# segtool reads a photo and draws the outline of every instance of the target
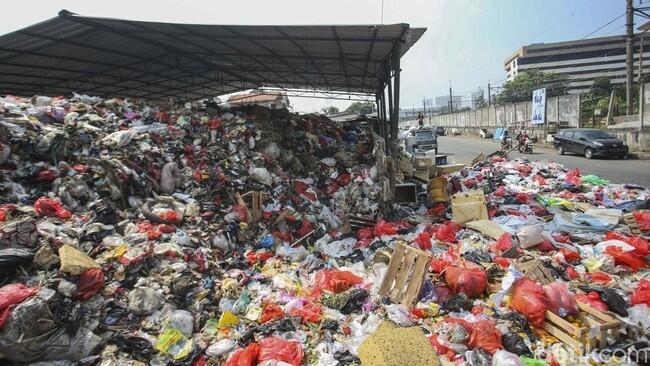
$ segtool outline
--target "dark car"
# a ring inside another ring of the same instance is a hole
[[[599,129],[566,129],[558,132],[554,138],[554,145],[557,150],[558,154],[562,155],[565,153],[575,153],[583,155],[588,159],[598,156],[607,157],[624,158],[628,153],[629,147],[621,140]]]
[[[436,137],[437,136],[445,136],[445,129],[443,127],[439,126],[435,128]]]

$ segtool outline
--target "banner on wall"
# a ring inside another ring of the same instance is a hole
[[[545,124],[545,115],[546,93],[546,88],[542,88],[533,91],[532,111],[532,115],[531,120],[532,124]]]

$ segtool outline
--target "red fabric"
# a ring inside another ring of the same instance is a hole
[[[259,353],[257,362],[261,363],[265,361],[281,361],[296,366],[300,366],[301,363],[304,356],[304,352],[301,344],[296,341],[288,341],[282,338],[276,337],[263,338],[259,343]]]
[[[373,230],[369,228],[362,228],[357,231],[357,237],[359,240],[366,239],[371,239],[374,237]]]
[[[457,293],[461,292],[465,294],[470,298],[477,298],[487,289],[487,275],[481,269],[473,268],[472,269],[453,266],[445,269],[445,281],[452,290]]]
[[[310,221],[306,220],[302,220],[301,225],[301,226],[296,232],[300,238],[308,234],[314,227],[312,223]]]
[[[315,292],[319,295],[323,290],[331,292],[338,293],[345,291],[355,285],[361,284],[363,280],[361,277],[357,276],[351,272],[333,269],[324,269],[316,273],[314,287]]]
[[[18,284],[12,284],[6,285],[0,288],[0,329],[3,327],[11,315],[12,308],[21,303],[28,298],[38,293],[39,289],[37,288],[32,288],[20,283]]]
[[[105,279],[104,274],[102,270],[98,268],[92,268],[85,271],[80,277],[76,284],[77,288],[77,291],[75,295],[75,299],[86,300],[90,299],[92,297],[103,288],[105,283]]]
[[[581,174],[579,169],[577,168],[574,170],[572,170],[567,173],[565,178],[565,182],[576,186],[581,186],[582,184],[581,177],[580,179]]]
[[[454,359],[456,355],[456,353],[453,349],[446,346],[442,344],[438,341],[438,337],[434,332],[429,338],[429,340],[431,344],[439,355],[443,356],[450,360]]]
[[[532,325],[540,327],[544,323],[548,300],[542,286],[535,282],[525,277],[516,281],[513,286],[514,287],[512,297],[511,307],[516,311],[524,315]]]

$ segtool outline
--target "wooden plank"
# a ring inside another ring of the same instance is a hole
[[[572,324],[555,314],[547,310],[545,314],[547,320],[549,320],[556,325],[561,328],[565,331],[576,337],[581,337],[581,332],[579,328]]]
[[[580,302],[578,300],[577,304],[580,310],[585,311],[585,312],[594,316],[606,322],[611,323],[615,323],[620,324],[619,320],[597,309],[592,307],[586,303]]]
[[[415,258],[416,258],[417,254],[410,250],[407,249],[404,255],[404,258],[398,271],[397,277],[393,288],[390,294],[390,297],[393,302],[400,303],[403,295],[404,295],[404,289],[407,281],[412,271]]]
[[[543,329],[556,338],[572,347],[577,351],[579,355],[582,355],[583,349],[583,344],[566,333],[547,322],[543,323]]]
[[[427,273],[428,267],[431,260],[431,256],[427,255],[419,255],[416,260],[412,275],[403,300],[403,304],[410,306],[412,306],[417,299],[422,286],[422,284]]]
[[[391,257],[388,268],[381,285],[379,290],[379,294],[383,296],[387,296],[393,285],[395,277],[403,259],[403,257],[405,250],[405,246],[399,243],[395,248]]]

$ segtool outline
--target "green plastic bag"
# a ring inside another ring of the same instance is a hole
[[[594,185],[608,185],[610,182],[607,180],[599,177],[595,175],[586,175],[582,176],[582,182],[587,184]]]
[[[547,365],[549,364],[544,361],[536,359],[529,358],[524,356],[521,356],[520,358],[524,366],[549,366]]]

